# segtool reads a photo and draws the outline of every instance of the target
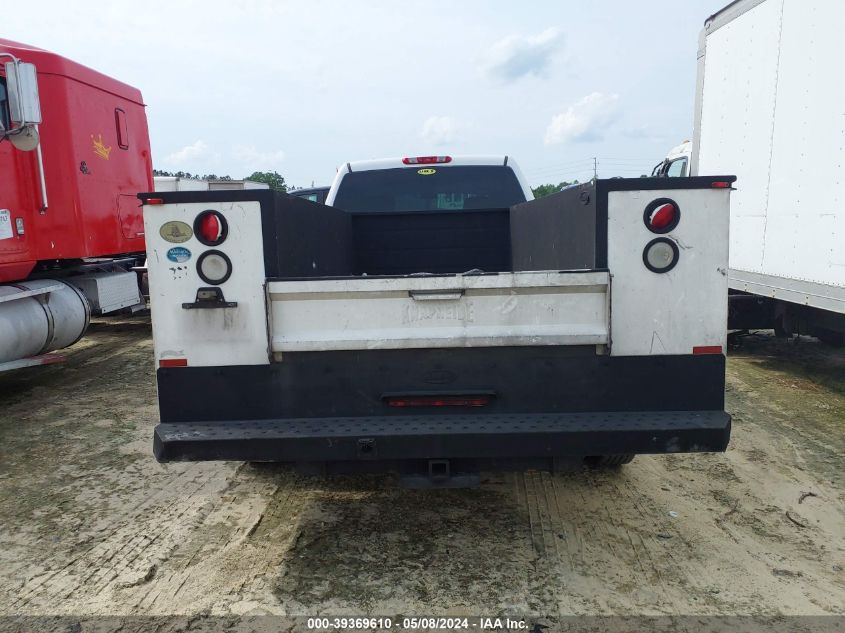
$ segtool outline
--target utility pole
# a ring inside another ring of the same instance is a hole
[[[594,179],[597,179],[597,157],[593,157],[594,167]]]

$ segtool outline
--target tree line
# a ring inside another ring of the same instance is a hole
[[[271,189],[283,192],[293,188],[287,185],[283,176],[276,171],[255,171],[244,179],[268,184]],[[162,176],[204,180],[211,180],[232,181],[232,177],[228,175],[219,176],[215,174],[208,174],[200,175],[182,171],[172,172],[156,169],[152,170],[155,176]],[[557,184],[544,184],[531,188],[535,198],[540,198],[560,191],[569,186],[579,184],[577,179],[570,182],[564,181]]]
[[[271,189],[283,192],[287,191],[289,188],[285,181],[284,177],[276,171],[256,171],[243,179],[268,184]],[[153,171],[154,176],[178,177],[183,178],[201,180],[213,180],[230,181],[234,179],[228,175],[219,176],[215,174],[210,174],[200,175],[182,171],[172,172],[155,169]]]

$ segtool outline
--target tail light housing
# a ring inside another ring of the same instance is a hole
[[[196,266],[198,274],[203,281],[211,285],[219,285],[228,280],[232,272],[232,266],[231,261],[223,252],[216,250],[210,250],[201,254],[197,260]]]
[[[671,270],[677,265],[679,258],[679,249],[676,243],[671,239],[664,237],[658,237],[649,242],[646,246],[643,252],[643,261],[645,266],[651,271],[655,273],[665,273]]]
[[[408,165],[437,164],[449,163],[453,160],[451,156],[419,156],[417,157],[406,157],[402,159],[403,164]]]
[[[211,210],[207,210],[200,213],[195,219],[193,228],[195,237],[203,244],[207,246],[216,246],[224,242],[228,234],[228,225],[224,216],[217,211]]]
[[[441,407],[483,407],[490,404],[494,396],[490,393],[476,393],[472,394],[384,394],[383,399],[389,407],[396,408]]]
[[[644,209],[643,219],[646,226],[651,232],[658,234],[664,234],[669,232],[676,228],[680,220],[681,213],[678,205],[674,200],[667,198],[661,198],[653,201]]]

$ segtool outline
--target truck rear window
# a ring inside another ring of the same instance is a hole
[[[439,210],[491,209],[508,208],[513,205],[527,200],[512,169],[505,166],[458,166],[424,165],[419,167],[363,171],[348,173],[341,182],[334,202],[335,207],[352,212],[383,212]]]

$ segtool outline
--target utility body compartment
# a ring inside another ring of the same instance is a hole
[[[397,213],[350,213],[270,191],[143,193],[161,425],[156,428],[154,448],[157,459],[241,459],[331,463],[341,467],[392,467],[406,460],[455,460],[489,464],[516,459],[544,463],[575,456],[725,450],[731,417],[723,411],[728,207],[731,177],[714,178],[602,180],[507,209]],[[225,239],[211,246],[195,233],[206,211],[226,218]],[[673,227],[656,232],[648,226],[650,209],[669,200],[680,217]],[[208,257],[229,267],[222,281],[199,276]],[[193,230],[173,233],[173,224]]]
[[[605,272],[527,272],[420,277],[357,279],[330,279],[268,282],[267,289],[270,304],[271,352],[377,349],[581,344],[604,345],[608,340],[607,294],[609,275]]]

